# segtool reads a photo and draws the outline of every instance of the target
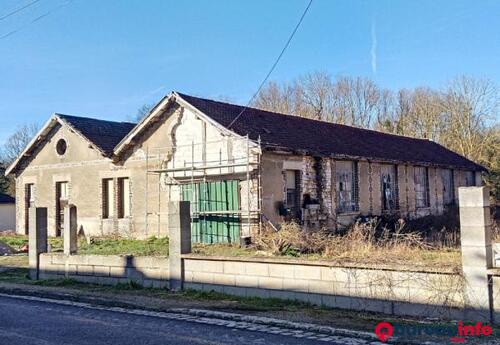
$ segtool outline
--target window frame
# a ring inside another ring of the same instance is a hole
[[[335,192],[336,204],[336,213],[339,214],[359,213],[359,188],[358,165],[358,161],[337,161],[335,165],[335,180],[336,188]],[[350,186],[350,189],[341,189],[341,176],[345,186]],[[342,205],[340,200],[344,198],[346,194],[350,197]],[[346,163],[350,163],[350,171],[348,171]],[[341,169],[338,167],[343,165],[345,166]],[[348,177],[350,174],[350,180]],[[348,193],[341,193],[346,192]]]
[[[119,219],[130,218],[131,214],[131,210],[130,206],[131,204],[130,181],[130,177],[121,177],[117,179],[117,215]]]
[[[110,178],[103,178],[102,181],[102,219],[113,219],[115,214],[114,209],[115,197],[114,193],[115,189],[114,183],[114,179]]]
[[[25,193],[24,198],[25,206],[24,204],[25,214],[24,224],[25,228],[25,234],[29,234],[29,208],[31,207],[35,207],[35,184],[33,183],[27,183],[23,186],[25,186]]]
[[[399,210],[399,195],[398,176],[398,172],[397,165],[387,164],[381,164],[380,169],[381,167],[380,175],[381,207],[382,211],[387,212],[395,211]],[[393,207],[386,207],[386,197],[385,188],[386,184],[389,184],[392,196],[391,199]],[[384,176],[388,175],[390,179],[392,177],[392,181],[386,182],[384,180]],[[384,170],[388,169],[387,170],[387,174],[384,174]]]

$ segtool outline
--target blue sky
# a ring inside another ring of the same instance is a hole
[[[193,0],[189,1],[145,0],[40,0],[28,8],[0,21],[0,143],[22,123],[35,122],[44,123],[53,112],[92,116],[115,120],[128,120],[144,103],[153,103],[172,90],[208,97],[223,98],[239,103],[246,103],[266,74],[307,4],[307,0]],[[500,1],[367,1],[315,0],[301,27],[271,78],[275,80],[290,80],[301,74],[316,70],[324,70],[336,75],[364,76],[372,78],[381,86],[393,89],[423,85],[439,87],[455,76],[465,74],[500,81]],[[0,0],[0,18],[17,8],[34,0]],[[15,33],[3,38],[7,33],[20,29]],[[49,11],[47,16],[31,22]]]

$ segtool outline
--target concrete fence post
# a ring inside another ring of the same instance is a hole
[[[30,279],[37,280],[39,276],[39,257],[41,253],[47,252],[48,243],[47,240],[47,208],[40,208],[30,207],[29,210],[29,275]]]
[[[491,321],[492,317],[492,304],[493,300],[491,282],[489,281],[488,270],[493,266],[491,238],[491,227],[492,223],[489,204],[489,187],[459,187],[459,198],[460,225],[461,239],[462,264],[465,281],[464,287],[465,309],[465,318],[474,321]]]
[[[183,288],[184,274],[184,265],[182,257],[182,254],[186,254],[191,253],[191,228],[190,205],[190,201],[181,201],[179,202],[169,202],[168,208],[169,212],[169,222],[168,226],[169,234],[169,265],[170,287],[171,290],[179,290]]]
[[[76,206],[72,205],[67,205],[64,209],[64,231],[63,235],[64,249],[64,254],[67,255],[76,254],[77,250],[77,211]]]

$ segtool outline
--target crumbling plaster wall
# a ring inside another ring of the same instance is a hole
[[[336,213],[336,175],[335,171],[336,159],[321,158],[318,165],[318,158],[281,153],[264,152],[262,160],[262,209],[264,216],[276,224],[283,220],[278,214],[278,205],[285,200],[284,170],[299,170],[301,174],[301,204],[305,194],[309,194],[312,198],[318,200],[321,204],[318,222],[320,226],[325,226],[331,229],[348,225],[359,216],[379,215],[390,212],[382,210],[381,169],[382,165],[389,164],[370,161],[358,161],[358,193],[359,211],[341,214]],[[428,167],[429,181],[429,197],[430,207],[416,209],[414,177],[414,165],[396,165],[398,198],[399,209],[391,212],[402,217],[414,218],[429,215],[439,215],[444,211],[443,198],[443,187],[440,168]],[[465,185],[465,171],[455,170],[455,189]],[[320,178],[318,178],[318,167],[320,171]],[[476,182],[480,181],[476,176]]]
[[[219,166],[220,160],[241,163],[247,152],[246,140],[222,134],[214,125],[205,122],[190,109],[177,106],[170,108],[156,119],[152,123],[140,136],[134,139],[133,146],[118,160],[114,161],[104,156],[87,141],[67,126],[58,125],[45,140],[16,179],[17,200],[16,207],[17,229],[18,233],[25,233],[25,184],[34,183],[35,206],[48,208],[48,216],[49,236],[56,235],[56,193],[55,188],[56,182],[69,182],[69,202],[77,206],[79,228],[87,235],[99,236],[117,233],[121,235],[139,238],[168,235],[168,201],[180,199],[179,187],[170,184],[165,174],[148,174],[147,169],[158,169],[166,167],[182,166],[193,161],[191,143],[197,144],[194,160],[198,162],[202,161]],[[258,210],[260,200],[258,196],[259,186],[255,165],[250,167],[250,204],[246,199],[246,166],[206,169],[210,180],[231,179],[240,180],[240,190],[241,210],[246,211],[249,206],[252,211]],[[119,178],[130,178],[130,217],[117,219],[118,207],[115,201],[114,217],[107,219],[102,218],[102,179],[114,179],[115,200],[119,200],[117,184]],[[67,141],[67,152],[60,157],[55,150],[55,145],[61,137]],[[256,144],[250,142],[250,162],[258,162],[259,149]],[[253,224],[258,214],[252,212]],[[242,234],[250,233],[250,229],[243,229]],[[190,172],[181,172],[185,176],[189,176]]]

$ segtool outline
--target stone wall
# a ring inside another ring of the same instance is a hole
[[[104,236],[112,234],[135,238],[159,237],[168,235],[168,201],[180,199],[180,191],[165,174],[147,173],[147,169],[175,168],[190,166],[193,159],[197,166],[219,166],[220,162],[244,165],[226,168],[207,168],[203,173],[200,169],[195,176],[205,173],[213,179],[241,180],[241,209],[246,210],[248,206],[246,202],[246,165],[242,163],[247,153],[247,140],[227,134],[222,134],[220,129],[203,121],[191,110],[178,107],[165,111],[156,121],[135,140],[134,145],[124,152],[118,161],[105,157],[69,126],[58,124],[44,140],[16,176],[16,232],[27,234],[25,190],[27,184],[34,184],[34,206],[48,209],[48,230],[50,236],[56,236],[56,182],[67,182],[69,193],[68,203],[76,206],[78,211],[78,231],[89,236]],[[130,216],[118,219],[118,194],[117,182],[119,178],[130,178]],[[115,195],[114,216],[103,218],[102,179],[113,179]],[[258,210],[258,181],[255,175],[255,165],[251,164],[252,176],[250,209]],[[56,153],[55,145],[61,138],[67,142],[67,152],[61,156]],[[249,149],[252,163],[258,162],[259,147],[251,141]],[[175,172],[175,177],[179,179],[189,179],[190,171]],[[243,228],[242,234],[247,236],[250,232],[248,226]],[[253,214],[254,224],[257,215]]]
[[[66,255],[59,253],[45,253],[40,255],[39,268],[40,266],[39,279],[55,279],[70,278],[81,282],[108,285],[133,282],[145,287],[150,287],[161,288],[168,287],[169,271],[169,265],[168,258],[154,257],[145,257],[90,255]]]
[[[281,260],[220,258],[199,257],[191,255],[184,258],[185,272],[185,288],[209,291],[216,291],[239,296],[288,299],[309,302],[314,304],[346,309],[363,310],[399,315],[458,317],[464,304],[462,293],[463,281],[461,275],[448,272],[401,271],[388,269],[345,267],[334,266],[328,263],[313,263]]]
[[[216,291],[232,295],[305,301],[313,304],[344,309],[372,311],[395,315],[430,316],[449,318],[459,318],[464,305],[463,296],[463,279],[461,275],[451,272],[413,271],[371,267],[340,267],[327,262],[307,262],[294,260],[205,257],[187,254],[183,255],[184,279],[184,288],[206,291]],[[145,287],[165,288],[169,286],[169,258],[91,255],[65,255],[61,253],[42,253],[40,257],[39,279],[58,279],[69,278],[82,282],[109,285],[133,282]]]

